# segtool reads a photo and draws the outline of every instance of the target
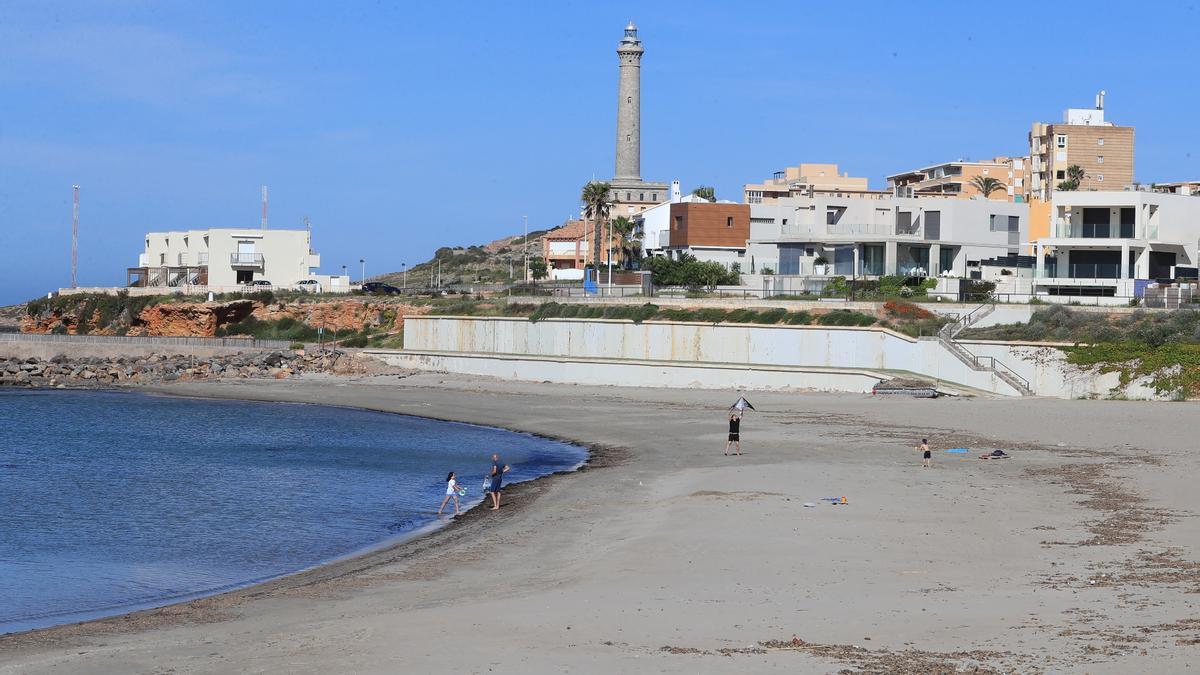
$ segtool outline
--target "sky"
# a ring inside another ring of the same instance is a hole
[[[80,184],[79,284],[122,285],[148,231],[258,226],[261,185],[270,186],[270,227],[300,227],[307,215],[326,274],[365,259],[368,277],[426,260],[437,247],[478,244],[521,232],[524,215],[531,230],[552,228],[577,211],[581,185],[613,176],[618,43],[627,20],[636,20],[646,50],[642,71],[642,173],[644,179],[716,186],[718,197],[740,200],[742,185],[799,162],[832,162],[882,188],[887,174],[946,160],[1026,153],[1030,123],[1059,121],[1066,107],[1091,107],[1096,91],[1105,88],[1107,119],[1136,126],[1136,179],[1141,182],[1200,179],[1200,88],[1196,84],[1198,2],[1088,3],[1061,19],[1044,3],[682,3],[239,2],[107,1],[62,3],[7,0],[0,4],[0,305],[16,303],[70,284],[71,185]]]

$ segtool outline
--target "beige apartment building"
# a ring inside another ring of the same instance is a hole
[[[988,160],[974,161],[961,160],[941,163],[887,176],[889,193],[898,197],[942,197],[963,198],[984,197],[1015,202],[1024,202],[1029,176],[1029,161],[1024,157],[1010,157],[1000,156]],[[1003,189],[994,191],[989,195],[983,195],[973,182],[976,177],[991,177],[1003,184]]]
[[[278,288],[290,288],[303,280],[318,279],[325,290],[332,290],[328,286],[339,285],[348,289],[347,283],[333,284],[330,279],[320,279],[312,271],[320,265],[320,255],[311,250],[311,236],[309,230],[264,230],[253,228],[214,228],[203,230],[152,232],[147,234],[144,241],[144,251],[138,255],[138,267],[128,268],[127,287],[184,287],[197,286],[216,291],[233,290],[249,284],[266,283]]]
[[[838,164],[802,163],[774,173],[772,177],[760,184],[744,184],[744,202],[748,204],[771,204],[782,198],[823,196],[878,199],[888,196],[888,192],[869,189],[867,177],[851,177],[848,172],[840,173]]]
[[[1067,179],[1067,168],[1077,164],[1084,170],[1084,177],[1078,188],[1082,191],[1109,190],[1121,190],[1134,183],[1134,152],[1135,128],[1131,126],[1119,126],[1105,119],[1103,104],[1104,91],[1096,96],[1096,106],[1092,109],[1067,109],[1062,123],[1034,123],[1029,134],[1031,171],[1028,198],[1049,201],[1060,183]]]

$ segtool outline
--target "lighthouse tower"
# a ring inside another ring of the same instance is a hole
[[[616,143],[616,167],[615,178],[619,179],[640,180],[640,65],[644,49],[641,42],[638,38],[636,25],[630,20],[624,31],[624,35],[617,48],[619,60],[619,76]]]
[[[623,36],[617,47],[619,70],[615,156],[615,174],[611,184],[614,207],[611,215],[634,215],[657,203],[665,202],[669,197],[669,187],[664,183],[645,182],[641,179],[640,164],[641,133],[640,116],[641,92],[641,61],[645,50],[638,36],[638,28],[631,20],[625,28]]]

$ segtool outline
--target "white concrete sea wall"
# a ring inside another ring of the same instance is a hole
[[[731,371],[760,368],[828,369],[875,372],[875,381],[900,370],[1003,395],[1019,394],[992,373],[972,370],[932,339],[915,339],[887,330],[871,328],[770,326],[762,325],[650,322],[638,324],[625,320],[555,319],[533,322],[523,318],[496,318],[415,316],[405,318],[404,352],[427,353],[428,359],[416,364],[431,368],[433,361],[462,368],[465,357],[527,357],[589,361],[589,376],[575,381],[598,383],[606,381],[599,371],[618,365],[665,368],[723,368],[727,383]],[[528,359],[516,373],[501,375],[529,379],[566,380],[560,366],[541,362],[540,371]],[[783,380],[796,388],[835,389],[828,374],[797,372]],[[637,382],[646,386],[694,386],[677,372],[670,383],[653,381]],[[695,382],[717,381],[719,387],[722,375],[708,371]],[[843,390],[864,391],[859,376]]]
[[[1047,344],[960,340],[961,344],[978,356],[993,356],[1030,382],[1031,389],[1039,396],[1073,399],[1082,398],[1107,398],[1118,397],[1135,400],[1157,400],[1171,397],[1157,393],[1150,383],[1152,376],[1139,377],[1122,387],[1119,372],[1101,373],[1098,368],[1081,368],[1068,363],[1065,352]]]

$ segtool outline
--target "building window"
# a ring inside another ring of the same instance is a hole
[[[639,201],[644,202],[645,200],[645,193],[639,193]]]
[[[657,201],[657,193],[652,193],[651,200],[652,201]]]
[[[1104,162],[1104,156],[1100,155],[1096,158],[1097,165],[1098,164],[1103,164]]]
[[[1103,182],[1104,178],[1103,174],[1098,174],[1095,179],[1099,182]]]
[[[681,228],[683,217],[681,216],[675,216],[674,223],[674,229],[677,230]]]
[[[786,226],[788,224],[788,220],[785,218],[783,219],[782,220],[782,225]]]
[[[1067,148],[1067,135],[1056,135],[1056,144],[1057,148]]]
[[[1056,171],[1056,179],[1061,180],[1065,179],[1065,171],[1061,170],[1057,170],[1059,171]]]
[[[626,195],[626,201],[632,201],[631,198],[631,193],[627,192]]]
[[[627,97],[627,103],[631,104],[632,102],[632,97]]]
[[[734,218],[731,216],[727,218],[727,227],[731,228],[733,226],[733,222]]]
[[[805,249],[806,258],[807,257],[813,257],[815,254],[815,249],[810,247]]]
[[[1098,138],[1097,141],[1097,145],[1100,146],[1104,146],[1105,144],[1105,139],[1103,138]]]

